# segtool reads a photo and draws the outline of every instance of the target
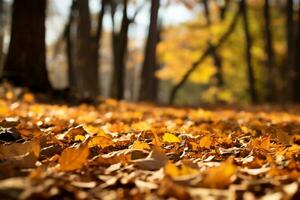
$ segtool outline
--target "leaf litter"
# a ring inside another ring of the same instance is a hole
[[[136,104],[103,99],[99,104],[90,105],[86,104],[72,105],[57,103],[39,103],[34,95],[26,91],[18,95],[12,90],[8,96],[2,90],[0,101],[0,199],[158,199],[300,199],[300,109],[295,107],[288,111],[255,107],[243,111],[235,109],[222,109],[208,110],[193,108],[183,108],[161,107],[145,104]]]

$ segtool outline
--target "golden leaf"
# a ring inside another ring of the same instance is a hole
[[[150,147],[146,142],[140,141],[136,140],[138,141],[136,141],[132,144],[131,149],[138,150],[148,150],[152,149]]]
[[[230,158],[229,159],[222,163],[217,167],[215,167],[207,169],[205,173],[206,175],[203,180],[202,184],[204,185],[202,186],[213,188],[224,188],[229,185],[232,181],[233,174],[234,176],[237,171],[237,167],[233,164],[233,160],[234,159]]]
[[[179,138],[173,134],[169,133],[165,133],[163,136],[163,142],[172,143],[180,143],[181,142],[180,138]]]
[[[213,144],[213,138],[210,136],[205,136],[201,138],[199,142],[199,146],[202,148],[207,148],[209,149]]]
[[[111,138],[109,138],[101,136],[94,136],[96,137],[92,137],[88,143],[88,146],[89,148],[97,146],[102,148],[106,148],[105,147],[114,145],[114,144]]]
[[[60,168],[61,171],[71,171],[82,168],[82,167],[87,160],[89,153],[88,145],[86,143],[81,145],[77,147],[69,147],[63,150],[59,160]]]

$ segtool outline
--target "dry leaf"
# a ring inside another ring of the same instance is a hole
[[[60,168],[61,171],[71,171],[82,168],[82,167],[85,163],[86,162],[89,155],[89,151],[88,146],[86,143],[81,145],[77,147],[69,147],[63,150],[63,151],[59,160]]]
[[[168,159],[165,154],[160,148],[156,147],[153,148],[153,149],[145,159],[141,159],[133,160],[132,163],[133,163],[138,167],[145,170],[157,170],[163,167],[166,163]]]
[[[168,143],[180,143],[181,141],[178,137],[173,134],[169,133],[165,133],[163,136],[163,142]]]
[[[232,181],[232,177],[236,174],[237,170],[237,168],[233,163],[233,159],[231,158],[221,163],[220,166],[207,169],[205,173],[206,175],[203,180],[202,183],[203,186],[213,188],[224,188],[229,185]]]

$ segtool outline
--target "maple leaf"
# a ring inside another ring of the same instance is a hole
[[[84,143],[77,147],[69,147],[63,150],[59,160],[60,168],[58,168],[62,171],[71,171],[76,170],[82,168],[82,167],[85,163],[86,162],[89,155],[89,151],[87,143]]]

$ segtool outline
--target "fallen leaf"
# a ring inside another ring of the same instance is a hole
[[[202,148],[206,148],[208,149],[213,145],[213,141],[212,137],[209,136],[205,136],[201,138],[199,142],[199,146]]]
[[[145,170],[157,170],[165,166],[166,163],[168,159],[164,152],[159,148],[158,147],[154,147],[153,149],[145,159],[141,159],[133,160],[132,163],[136,165],[138,167]]]
[[[114,143],[111,138],[100,136],[96,136],[94,137],[93,137],[89,140],[88,145],[89,148],[97,146],[103,148],[110,146],[113,146],[114,144]]]
[[[233,160],[234,159],[230,158],[224,162],[222,162],[219,166],[207,169],[205,172],[206,175],[205,175],[203,180],[202,183],[203,186],[213,188],[224,188],[229,185],[232,181],[233,180],[232,178],[235,174],[237,171],[237,167],[233,164]]]
[[[17,143],[6,145],[8,144],[0,144],[0,159],[6,159],[12,157],[24,155],[31,152],[37,157],[39,157],[40,151],[40,146],[39,141],[35,140],[31,141],[23,143]]]
[[[149,145],[145,142],[136,140],[133,144],[132,143],[131,149],[138,150],[149,150],[151,149]]]
[[[178,137],[173,134],[169,133],[165,133],[163,136],[163,142],[168,143],[180,143],[181,141]]]
[[[60,168],[58,168],[62,171],[71,171],[79,169],[84,165],[87,160],[89,153],[88,145],[86,143],[81,145],[77,147],[69,147],[63,150],[59,160]]]

